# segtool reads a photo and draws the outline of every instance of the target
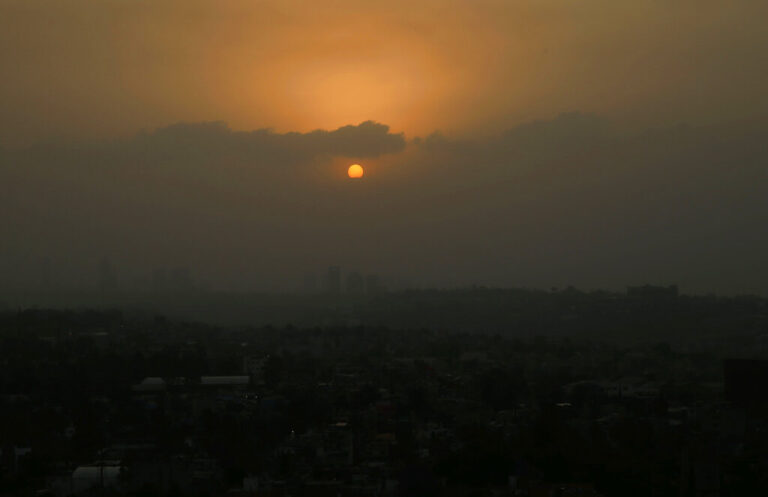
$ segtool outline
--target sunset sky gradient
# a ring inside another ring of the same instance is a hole
[[[0,82],[0,144],[28,143],[48,139],[86,139],[119,136],[178,122],[224,120],[236,129],[273,128],[281,132],[331,129],[372,119],[413,136],[439,131],[475,135],[572,110],[596,113],[645,125],[685,122],[713,122],[767,111],[763,93],[768,81],[766,57],[768,4],[754,1],[682,0],[670,1],[550,0],[524,1],[494,0],[391,0],[382,2],[293,0],[266,1],[260,0],[0,0],[0,66],[6,69]]]
[[[768,3],[751,0],[535,0],[391,0],[382,2],[297,0],[0,0],[0,239],[0,292],[35,288],[41,267],[53,267],[60,288],[90,288],[97,262],[106,257],[119,269],[124,288],[145,287],[153,268],[184,264],[214,288],[245,290],[292,290],[303,274],[343,262],[344,268],[381,274],[393,287],[485,284],[499,286],[621,288],[628,284],[680,284],[683,291],[768,294],[768,149],[768,29]],[[365,167],[365,181],[349,181],[346,168],[357,161]]]

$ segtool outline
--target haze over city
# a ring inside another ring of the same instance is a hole
[[[123,288],[147,288],[156,268],[186,267],[210,288],[223,290],[294,291],[308,272],[322,274],[329,265],[383,276],[394,288],[459,286],[621,288],[629,284],[676,284],[693,293],[766,294],[768,152],[765,147],[768,118],[765,4],[749,1],[608,2],[600,0],[375,2],[255,1],[1,1],[0,34],[0,182],[2,291],[38,289],[41,279],[60,289],[87,289],[97,284],[99,261],[109,260]],[[356,162],[366,171],[360,180],[350,179],[345,171]]]
[[[0,497],[745,497],[768,493],[768,1],[743,0],[0,0]]]

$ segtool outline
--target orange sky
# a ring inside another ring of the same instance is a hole
[[[69,285],[88,273],[92,262],[108,255],[135,274],[147,274],[148,265],[177,264],[180,253],[210,281],[225,288],[275,288],[300,272],[339,263],[363,271],[420,278],[430,284],[479,283],[549,287],[576,283],[601,287],[656,281],[692,288],[766,292],[765,182],[768,67],[768,1],[745,0],[229,0],[0,0],[0,240],[0,273],[24,287],[45,258],[70,272]],[[353,161],[365,166],[364,179],[350,182],[346,170]],[[24,148],[38,142],[55,142],[52,146]],[[243,133],[267,127],[276,132]]]
[[[763,2],[699,0],[618,2],[603,0],[472,1],[442,0],[372,2],[299,0],[264,1],[244,0],[207,1],[199,0],[0,0],[0,66],[6,69],[0,84],[0,143],[8,145],[55,138],[87,138],[122,135],[175,122],[224,120],[237,129],[272,127],[279,131],[328,129],[373,118],[411,136],[439,129],[452,133],[476,134],[574,109],[642,122],[715,121],[766,112],[763,88],[768,81],[764,50],[768,37],[762,25],[768,10]]]

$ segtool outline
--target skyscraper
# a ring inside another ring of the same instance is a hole
[[[346,281],[346,292],[350,294],[363,294],[365,290],[365,284],[363,276],[359,272],[353,271],[347,274]]]
[[[329,266],[328,270],[324,279],[323,285],[325,293],[337,295],[341,293],[341,270],[339,266]]]
[[[102,292],[116,291],[117,287],[117,277],[109,259],[105,257],[101,261],[99,265],[99,287]]]

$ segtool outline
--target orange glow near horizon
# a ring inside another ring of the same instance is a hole
[[[126,136],[180,122],[223,121],[237,131],[270,129],[280,133],[335,129],[373,119],[408,137],[426,136],[436,131],[456,137],[490,136],[516,125],[575,110],[601,115],[644,127],[693,121],[703,124],[758,116],[768,112],[768,99],[763,98],[765,82],[762,45],[768,40],[763,24],[768,2],[703,2],[696,16],[690,16],[688,2],[587,2],[589,7],[566,0],[534,2],[435,0],[390,0],[386,2],[283,0],[227,0],[167,0],[163,2],[0,1],[0,67],[13,67],[0,81],[0,146],[8,147],[62,139],[75,141]],[[633,69],[637,61],[650,62],[641,78]],[[690,92],[691,84],[701,81],[698,92]],[[113,19],[120,19],[120,29],[113,29]]]
[[[354,179],[358,179],[362,178],[364,174],[364,170],[362,166],[358,164],[352,164],[348,169],[348,174],[349,178]]]
[[[378,53],[362,61],[360,54],[349,54],[350,60],[308,50],[301,54],[294,54],[289,67],[279,67],[274,76],[266,80],[267,88],[259,93],[271,92],[274,97],[274,122],[285,122],[282,127],[286,130],[309,131],[315,129],[330,129],[371,120],[390,125],[395,131],[405,131],[410,134],[431,132],[438,124],[434,109],[435,101],[448,96],[452,86],[437,78],[446,72],[438,62],[415,50],[405,56],[400,53]],[[309,56],[318,60],[305,61]],[[404,47],[401,52],[409,53]]]

